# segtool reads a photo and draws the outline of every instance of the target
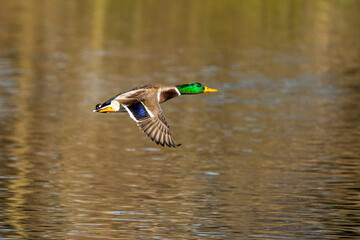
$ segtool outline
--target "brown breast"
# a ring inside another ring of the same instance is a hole
[[[172,98],[176,97],[180,95],[178,91],[175,88],[161,89],[159,93],[158,98],[159,103],[162,103]]]

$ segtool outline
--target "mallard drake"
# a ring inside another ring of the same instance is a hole
[[[163,146],[166,145],[170,147],[180,146],[175,144],[169,130],[169,127],[163,114],[160,105],[168,100],[181,95],[194,94],[213,92],[217,92],[217,90],[209,88],[199,83],[193,83],[191,84],[183,84],[175,86],[164,86],[157,84],[150,84],[143,86],[137,87],[128,91],[119,94],[113,97],[101,104],[97,104],[93,112],[105,113],[118,112],[127,112],[131,118],[135,121],[141,130],[153,141]]]

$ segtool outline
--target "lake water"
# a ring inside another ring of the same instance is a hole
[[[1,4],[0,21],[0,239],[316,239],[360,239],[360,0],[309,1],[263,0],[227,1],[119,1],[113,0],[73,1],[67,0],[39,1],[35,0],[19,1],[3,0]],[[174,141],[183,145],[177,148],[161,147],[150,141],[126,114],[99,114],[91,112],[96,104],[133,87],[149,83],[171,85],[200,82],[219,91],[215,93],[179,97],[162,104]]]

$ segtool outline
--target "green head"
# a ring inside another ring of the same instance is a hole
[[[176,86],[179,91],[182,95],[185,94],[196,94],[210,92],[217,92],[217,90],[216,89],[212,89],[205,86],[200,83],[192,83],[190,84],[184,84],[178,85]]]

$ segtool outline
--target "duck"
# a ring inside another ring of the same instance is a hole
[[[191,95],[205,93],[217,92],[218,90],[207,87],[200,83],[192,83],[188,84],[182,84],[174,86],[166,86],[158,84],[149,84],[142,86],[136,87],[128,91],[120,93],[104,102],[96,105],[93,112],[106,113],[127,112],[131,119],[135,121],[140,129],[153,141],[157,144],[162,146],[175,147],[182,145],[180,144],[175,144],[169,130],[169,126],[163,114],[160,104],[161,104],[173,98],[183,95]]]

